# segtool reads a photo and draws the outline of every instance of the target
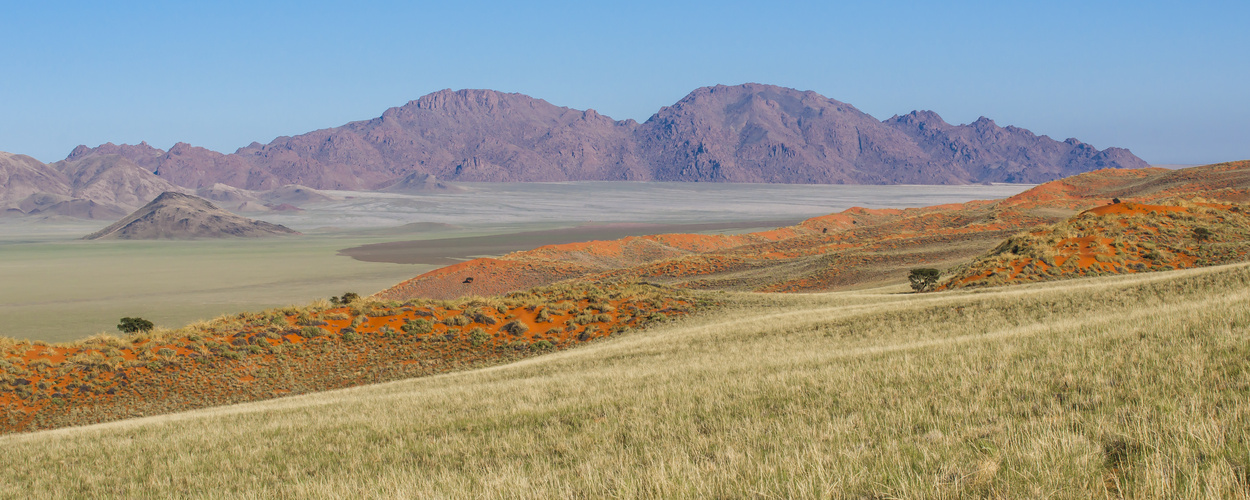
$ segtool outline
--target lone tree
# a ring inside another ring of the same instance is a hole
[[[117,327],[121,331],[130,334],[135,333],[151,331],[155,326],[152,322],[142,318],[136,317],[122,317]]]
[[[939,269],[925,268],[911,269],[908,278],[910,282],[912,289],[917,292],[922,292],[927,290],[933,286],[937,281],[940,275]]]

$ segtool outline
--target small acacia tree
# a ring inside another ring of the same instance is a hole
[[[937,281],[940,276],[940,272],[938,269],[926,268],[911,269],[908,279],[913,290],[917,292],[922,292],[931,288]]]
[[[121,331],[130,334],[135,333],[151,331],[155,326],[152,322],[142,318],[136,317],[122,317],[117,327]]]

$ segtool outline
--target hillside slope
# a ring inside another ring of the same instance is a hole
[[[676,324],[510,365],[312,395],[78,428],[0,437],[11,465],[0,470],[0,496],[201,496],[310,497],[638,498],[737,497],[748,491],[763,498],[884,498],[903,497],[1240,498],[1246,496],[1250,418],[1250,374],[1243,368],[1250,351],[1249,270],[1235,266],[925,295],[891,293],[898,289],[819,295],[733,295],[736,306]]]
[[[549,246],[508,254],[496,259],[477,259],[423,274],[378,294],[395,300],[415,297],[450,298],[471,294],[490,295],[567,279],[622,279],[658,282],[681,288],[803,292],[844,289],[903,281],[909,268],[922,267],[951,268],[985,254],[1019,231],[1061,222],[1081,210],[1107,204],[1117,195],[1141,203],[1201,193],[1217,203],[1245,201],[1250,190],[1250,160],[1178,170],[1150,169],[1096,171],[1046,183],[1007,199],[921,208],[872,210],[857,208],[808,220],[798,225],[762,232],[731,236],[671,234]],[[468,277],[476,277],[471,284],[462,283]]]
[[[1207,203],[1199,201],[1180,200],[1164,205],[1152,205],[1130,202],[1114,203],[1087,210],[1064,222],[1035,229],[1009,238],[993,250],[958,271],[942,286],[949,288],[998,285],[1021,282],[1054,280],[1105,274],[1119,274],[1178,269],[1245,261],[1250,255],[1250,218],[1245,205]]]

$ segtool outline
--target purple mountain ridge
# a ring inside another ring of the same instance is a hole
[[[218,184],[251,190],[268,190],[293,184],[319,189],[373,190],[429,175],[440,181],[527,182],[593,180],[857,184],[958,184],[992,182],[1038,183],[1101,168],[1142,168],[1148,164],[1122,148],[1097,149],[1078,140],[1057,141],[1014,126],[1001,127],[985,117],[965,126],[948,124],[932,111],[918,111],[880,121],[848,104],[811,92],[760,84],[702,87],[643,122],[614,120],[591,109],[583,111],[558,106],[526,95],[485,90],[441,90],[384,112],[380,117],[243,147],[228,155],[180,142],[166,151],[145,144],[77,147],[65,161],[76,162],[98,155],[117,155],[173,185],[189,189],[210,188]]]

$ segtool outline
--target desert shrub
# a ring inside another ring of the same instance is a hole
[[[500,314],[506,314],[508,313],[508,309],[506,306],[502,305],[498,305],[495,309]]]
[[[174,356],[178,353],[174,350],[170,348],[166,347],[156,351],[157,356],[170,357]]]
[[[528,326],[519,321],[510,321],[501,327],[499,331],[519,336],[525,333],[529,330]]]
[[[595,316],[595,321],[598,322],[611,322],[612,319],[610,315],[606,314],[599,314]]]
[[[262,339],[280,339],[281,335],[277,331],[271,330],[266,330],[256,334],[256,337]]]
[[[400,313],[398,310],[389,308],[383,308],[379,309],[370,309],[364,314],[369,317],[381,317],[394,316]]]
[[[351,316],[343,313],[328,313],[321,316],[325,319],[332,320],[346,320],[351,319]]]
[[[442,337],[444,341],[452,342],[457,341],[459,337],[461,332],[460,330],[448,330]]]
[[[433,323],[428,320],[419,318],[414,320],[409,320],[400,328],[404,331],[408,333],[417,335],[430,333],[432,331]]]
[[[482,328],[478,327],[479,328],[474,328],[469,332],[468,336],[470,343],[474,346],[480,346],[490,340],[491,336]]]
[[[528,342],[520,341],[516,341],[509,344],[509,347],[515,350],[522,351],[528,350],[530,348],[530,344]]]
[[[300,330],[299,334],[303,337],[307,338],[311,338],[327,336],[330,333],[326,330],[317,326],[308,326]]]
[[[378,333],[379,335],[390,338],[394,337],[399,333],[388,325],[384,325],[378,329]]]
[[[935,284],[940,276],[940,270],[929,268],[918,268],[911,269],[908,278],[912,289],[916,292],[922,292],[927,290]]]
[[[532,346],[533,349],[539,351],[544,351],[554,349],[554,344],[547,340],[541,340],[534,343]]]
[[[1209,229],[1205,227],[1197,227],[1193,229],[1193,235],[1194,239],[1201,242],[1210,240],[1214,236],[1213,232]]]
[[[547,308],[543,308],[536,316],[536,322],[543,323],[550,322],[550,314]]]
[[[354,328],[358,327],[364,323],[367,319],[366,316],[361,315],[355,317],[351,323],[350,326]]]
[[[342,305],[348,305],[356,301],[359,297],[358,293],[352,292],[345,292],[342,296],[338,297],[330,297],[330,303],[337,306]]]
[[[459,327],[466,326],[472,323],[472,319],[464,315],[459,315],[451,317],[442,320],[442,323],[449,326],[455,326]]]
[[[119,331],[130,334],[150,331],[154,328],[154,324],[150,321],[139,317],[122,317],[117,327]]]
[[[342,340],[348,342],[352,342],[356,341],[360,339],[360,335],[353,330],[348,330],[344,329],[346,330],[340,332]]]
[[[651,314],[647,318],[647,322],[664,322],[668,320],[668,317],[662,313],[656,312]]]
[[[548,330],[547,330],[544,335],[549,336],[558,336],[561,332],[562,334],[562,329],[558,328],[552,328]]]
[[[579,325],[584,325],[595,321],[595,317],[589,314],[579,314],[573,318],[573,322]]]
[[[475,322],[487,325],[493,325],[497,323],[495,318],[480,311],[476,310],[467,310],[461,315],[468,318]]]
[[[592,325],[581,332],[578,336],[578,340],[583,342],[587,341],[599,331],[598,327]]]

